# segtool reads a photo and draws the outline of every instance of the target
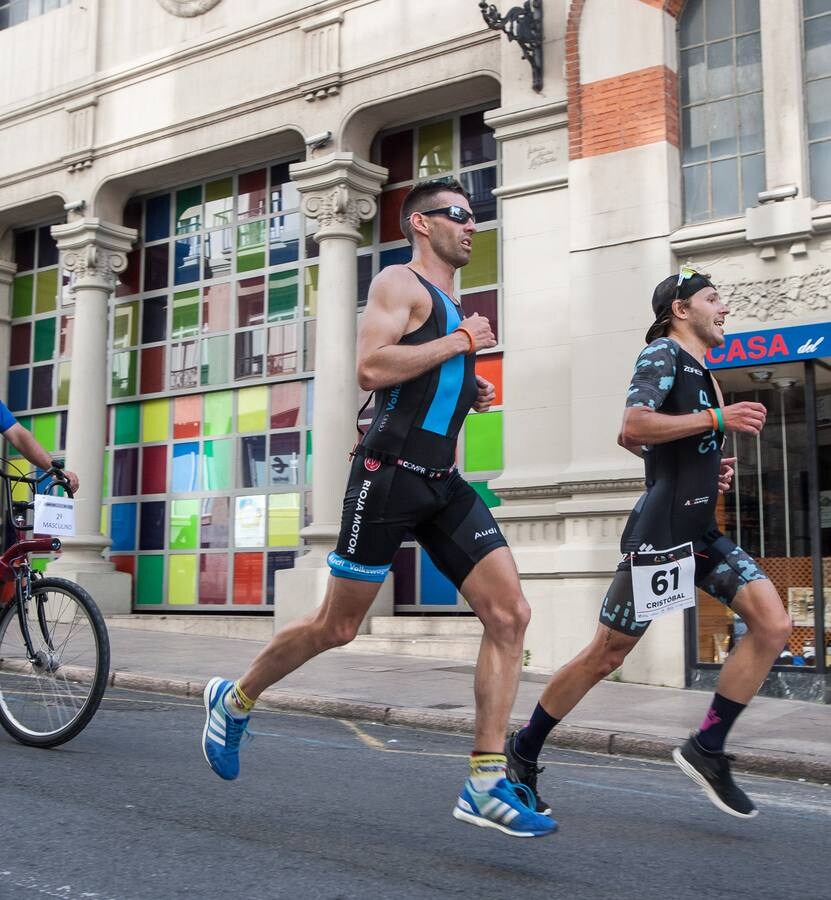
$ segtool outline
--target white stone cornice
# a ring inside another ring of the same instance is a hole
[[[331,236],[341,236],[356,240],[360,239],[359,229],[361,222],[372,218],[376,211],[376,197],[387,178],[387,169],[361,159],[351,152],[338,152],[319,159],[290,165],[290,174],[302,196],[302,209],[305,214],[318,220],[319,228],[315,235],[317,242]]]
[[[73,274],[73,290],[87,282],[100,286],[105,284],[110,290],[115,286],[117,274],[125,270],[127,263],[126,257],[138,235],[135,229],[104,222],[97,218],[82,218],[66,224],[53,226],[51,232],[57,243],[63,267]]]
[[[10,261],[0,260],[0,285],[4,285],[7,286],[11,284],[17,271],[17,264]]]

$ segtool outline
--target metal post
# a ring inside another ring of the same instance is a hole
[[[813,360],[807,360],[805,364],[805,391],[808,474],[809,506],[809,530],[812,554],[812,576],[814,596],[814,614],[816,671],[820,674],[826,674],[824,621],[824,596],[822,546],[821,540],[822,536],[819,502],[819,474],[816,405],[816,387],[815,364]]]

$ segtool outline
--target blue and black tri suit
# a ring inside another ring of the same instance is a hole
[[[346,491],[339,540],[328,560],[333,576],[382,582],[404,537],[412,533],[438,567],[458,588],[478,561],[506,542],[487,505],[455,469],[456,444],[459,431],[477,395],[474,354],[459,354],[417,377],[376,392],[374,419],[355,451]],[[462,321],[463,310],[451,297],[413,271],[432,299],[432,311],[421,327],[403,336],[398,345],[416,345],[436,340],[454,331]]]
[[[630,554],[639,551],[662,550],[692,541],[695,557],[697,586],[729,607],[742,585],[766,577],[753,559],[718,529],[715,519],[723,436],[709,429],[700,434],[643,448],[646,490],[634,507],[621,538],[621,552],[625,554],[603,603],[600,614],[601,623],[628,635],[641,636],[649,624],[635,621],[631,576]],[[712,374],[673,339],[662,337],[653,341],[639,355],[627,394],[626,407],[648,407],[665,414],[678,415],[699,412],[719,405]]]

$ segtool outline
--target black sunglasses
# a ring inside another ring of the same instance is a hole
[[[476,222],[475,215],[471,212],[457,205],[452,205],[445,207],[421,211],[417,211],[422,215],[428,216],[435,215],[443,215],[455,222],[461,224],[465,224],[469,221]]]

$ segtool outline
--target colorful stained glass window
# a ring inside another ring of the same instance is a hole
[[[203,489],[209,491],[229,490],[233,487],[232,480],[233,443],[230,438],[221,440],[208,440],[203,443]]]
[[[239,432],[261,432],[266,430],[268,397],[268,389],[264,386],[258,386],[239,390],[237,394],[237,427]]]
[[[489,471],[497,471],[503,468],[502,445],[502,412],[488,412],[469,415],[466,420],[464,431],[464,466],[466,472]]]
[[[111,550],[114,552],[135,550],[136,532],[136,519],[137,503],[113,503],[111,509],[111,535],[112,539]]]
[[[11,327],[11,342],[9,364],[12,366],[28,364],[31,360],[31,346],[32,322],[25,322]]]
[[[152,443],[167,440],[169,435],[169,401],[164,399],[146,401],[142,403],[142,443]]]
[[[163,603],[164,569],[165,556],[159,555],[140,555],[137,560],[136,581],[136,604],[141,605],[153,605]]]
[[[199,489],[199,444],[195,442],[187,442],[173,445],[173,454],[171,488],[174,493],[180,493],[191,492]]]
[[[20,275],[14,278],[12,293],[12,318],[18,318],[32,315],[34,275]]]
[[[225,548],[229,547],[230,527],[229,513],[230,503],[230,497],[205,498],[201,503],[201,547],[209,549]]]
[[[157,393],[165,390],[165,377],[166,367],[165,363],[166,347],[162,346],[143,348],[140,353],[141,357],[141,367],[140,388],[141,394]]]
[[[199,522],[200,500],[172,500],[170,506],[170,528],[169,543],[170,549],[196,549],[199,545]]]
[[[461,269],[460,278],[462,290],[496,284],[498,280],[497,256],[498,238],[498,230],[492,229],[484,231],[480,231],[473,237],[473,247],[470,260],[467,266]]]
[[[269,275],[268,288],[268,306],[267,321],[272,323],[297,317],[298,291],[298,273],[296,269],[291,269]]]
[[[227,330],[230,326],[230,285],[228,282],[206,286],[204,290],[204,295],[202,313],[202,332],[217,332]]]
[[[200,383],[205,386],[224,384],[228,382],[230,363],[229,338],[226,334],[201,340],[201,354]]]
[[[193,337],[199,333],[199,290],[191,290],[174,293],[173,300],[171,338],[178,339]]]
[[[234,530],[235,546],[240,547],[260,548],[264,546],[266,520],[264,495],[246,495],[235,498],[235,513]]]
[[[213,392],[204,395],[204,423],[203,430],[205,435],[226,435],[231,433],[232,417],[232,393],[228,391],[222,392]]]
[[[140,503],[139,550],[164,550],[165,528],[165,501],[145,501]]]
[[[142,495],[163,494],[167,489],[166,478],[168,445],[157,445],[142,447],[142,468],[141,491]]]
[[[235,604],[258,605],[263,602],[263,552],[247,553],[234,554],[233,596]]]
[[[302,395],[302,382],[286,382],[273,385],[270,390],[271,402],[271,408],[270,427],[274,429],[296,427],[299,422],[300,410]]]
[[[208,183],[205,188],[205,226],[211,228],[230,224],[233,219],[234,195],[232,178],[227,178]]]
[[[418,130],[418,177],[424,179],[451,172],[453,168],[453,123],[451,119],[442,122],[421,126]]]
[[[198,596],[200,604],[210,604],[223,605],[228,602],[228,557],[224,554],[202,554],[199,558],[199,571]]]
[[[268,495],[268,546],[296,546],[299,541],[300,519],[300,495],[295,493],[272,494]]]
[[[392,184],[403,181],[410,181],[413,177],[413,130],[408,130],[385,136],[380,142],[380,164],[389,170],[388,182]]]
[[[196,603],[197,563],[197,555],[187,554],[173,554],[168,557],[169,561],[167,599],[169,605],[192,605]]]
[[[58,284],[58,269],[52,269],[38,272],[36,283],[35,308],[35,313],[43,313],[52,311],[56,309],[56,303]]]
[[[200,430],[202,399],[201,395],[190,395],[174,398],[173,403],[173,435],[174,439],[198,437]]]
[[[167,296],[148,298],[142,301],[142,343],[151,343],[166,340],[167,336]]]

